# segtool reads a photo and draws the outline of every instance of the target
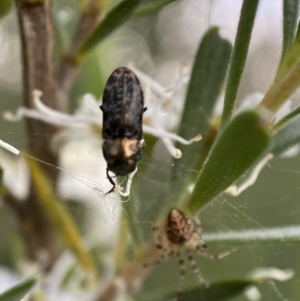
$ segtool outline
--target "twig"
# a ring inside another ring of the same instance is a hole
[[[32,91],[36,89],[43,91],[43,102],[50,107],[60,111],[66,111],[67,103],[62,101],[57,98],[55,93],[56,89],[53,65],[53,37],[52,14],[52,0],[16,0],[17,11],[19,21],[21,40],[23,72],[23,97],[24,105],[29,108],[33,108]],[[19,221],[29,259],[37,260],[41,250],[47,251],[50,266],[53,263],[56,257],[54,236],[51,224],[39,201],[32,185],[31,186],[31,191],[24,203],[22,211],[19,212]],[[57,166],[57,157],[50,152],[49,142],[56,129],[55,127],[33,119],[26,119],[26,123],[28,139],[28,148],[34,157]],[[44,166],[45,170],[54,183],[57,175],[57,171]],[[47,139],[43,143],[40,138]]]
[[[96,25],[98,21],[102,6],[103,0],[89,0],[85,7],[78,24],[76,32],[72,43],[69,50],[67,52],[62,61],[61,66],[58,77],[59,90],[60,94],[60,98],[64,99],[68,94],[70,90],[78,71],[79,63],[75,59],[76,55],[78,52],[82,44],[93,30]]]

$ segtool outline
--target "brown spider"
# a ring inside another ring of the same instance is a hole
[[[181,288],[184,278],[186,270],[185,262],[181,256],[179,249],[183,247],[187,253],[187,258],[192,269],[199,281],[202,287],[208,288],[208,284],[201,274],[191,253],[193,250],[197,252],[197,254],[210,259],[220,259],[230,254],[233,251],[228,251],[221,254],[209,254],[204,251],[207,246],[201,238],[201,231],[202,227],[200,219],[194,218],[194,224],[191,219],[187,218],[183,212],[176,208],[172,208],[169,213],[166,220],[164,229],[160,229],[154,225],[152,228],[157,249],[159,249],[162,253],[159,259],[151,263],[145,263],[144,267],[156,264],[160,264],[162,260],[168,257],[177,257],[180,268],[180,279],[177,292],[174,298],[174,301],[178,300],[181,294]]]

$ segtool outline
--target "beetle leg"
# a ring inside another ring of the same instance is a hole
[[[109,181],[113,186],[111,190],[110,190],[106,193],[104,194],[107,195],[113,192],[115,188],[116,185],[114,181],[109,174],[109,171],[107,167],[106,172],[106,174]]]

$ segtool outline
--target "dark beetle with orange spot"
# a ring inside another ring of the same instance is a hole
[[[141,159],[141,149],[143,145],[142,140],[143,133],[142,124],[143,114],[145,111],[143,93],[139,80],[133,71],[125,67],[118,67],[109,77],[105,86],[102,103],[100,107],[103,112],[103,126],[102,133],[104,141],[102,148],[104,157],[107,163],[107,175],[108,179],[113,186],[107,194],[113,192],[116,184],[108,173],[111,171],[117,176],[125,176],[135,171],[137,164]]]

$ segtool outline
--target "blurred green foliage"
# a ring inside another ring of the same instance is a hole
[[[13,0],[1,0],[0,3],[0,18],[1,18],[7,14],[8,14],[13,4]]]

